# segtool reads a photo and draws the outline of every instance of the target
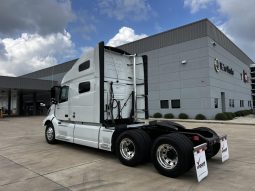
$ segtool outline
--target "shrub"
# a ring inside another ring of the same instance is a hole
[[[228,120],[232,120],[236,115],[234,113],[230,112],[224,112],[224,113],[226,116]]]
[[[230,113],[231,117],[232,115],[232,119],[236,117],[235,113],[231,112]]]
[[[238,117],[243,116],[243,112],[242,111],[239,111],[235,112],[235,115],[238,116]]]
[[[225,113],[218,113],[217,115],[216,113],[215,119],[218,120],[228,120],[228,118]]]
[[[207,118],[202,114],[197,114],[195,118],[195,119],[200,120],[205,120]]]
[[[188,115],[184,113],[180,113],[179,115],[179,119],[188,119],[190,117]]]
[[[253,110],[251,109],[249,110],[244,110],[244,111],[246,115],[253,114]]]
[[[254,114],[254,113],[253,109],[248,110],[250,111],[250,114]]]
[[[158,112],[154,114],[153,117],[156,118],[162,118],[162,114]]]
[[[173,117],[175,116],[171,113],[168,113],[164,115],[164,118],[169,119],[175,118]]]
[[[245,116],[251,114],[253,114],[253,110],[252,109],[250,110],[242,110],[235,112],[235,115],[239,117],[241,116]]]

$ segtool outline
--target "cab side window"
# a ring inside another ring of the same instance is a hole
[[[68,97],[69,87],[67,86],[63,86],[62,88],[61,86],[60,98],[59,99],[59,103],[62,103],[68,101]]]
[[[90,90],[90,82],[83,82],[79,84],[79,92],[80,94],[83,93],[91,91]]]

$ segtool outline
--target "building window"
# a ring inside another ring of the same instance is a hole
[[[167,100],[160,100],[160,105],[161,109],[168,109],[169,107],[169,101]]]
[[[68,101],[68,97],[69,87],[68,86],[65,86],[61,87],[61,89],[59,99],[59,103],[62,103]]]
[[[248,101],[248,107],[252,107],[252,101]]]
[[[90,82],[83,82],[79,84],[79,93],[84,93],[90,91]]]
[[[244,107],[244,100],[240,100],[240,107]]]
[[[214,100],[214,104],[215,108],[218,108],[218,98],[215,98]]]
[[[232,108],[236,107],[234,105],[234,99],[229,99],[229,107],[234,107]]]
[[[90,67],[90,61],[87,61],[79,65],[79,72],[86,70]]]
[[[180,99],[175,99],[177,100],[171,100],[171,104],[172,108],[180,108]]]

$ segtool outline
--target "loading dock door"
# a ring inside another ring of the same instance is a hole
[[[225,92],[221,92],[221,98],[222,108],[222,112],[226,112],[226,108],[225,99]]]

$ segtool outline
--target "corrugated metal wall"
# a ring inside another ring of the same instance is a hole
[[[240,60],[249,66],[250,65],[255,63],[238,47],[222,32],[214,25],[209,21],[207,21],[207,32],[208,36],[212,39],[217,43],[219,44],[225,49]]]
[[[55,81],[44,80],[34,79],[25,78],[17,77],[12,77],[0,76],[0,88],[16,89],[20,89],[37,90],[50,90],[52,86],[57,85],[57,82]]]
[[[37,71],[21,76],[21,77],[30,78],[42,78],[46,76],[49,76],[61,73],[64,73],[71,69],[71,68],[73,65],[77,60],[78,59],[74,59],[74,60],[69,61],[65,63],[56,65],[52,67],[47,68]]]
[[[214,25],[207,19],[206,19],[193,23],[171,30],[161,33],[133,42],[120,46],[119,48],[131,53],[137,53],[139,54],[153,50],[158,49],[176,44],[208,36],[221,46],[247,65],[254,64],[254,62],[239,48],[231,41]]]
[[[118,48],[123,49],[131,53],[139,53],[148,52],[148,51],[157,49],[187,41],[199,38],[206,36],[207,32],[206,28],[206,24],[205,20],[204,20],[196,22],[178,28],[161,33],[151,36],[148,37],[134,42],[123,45]]]

